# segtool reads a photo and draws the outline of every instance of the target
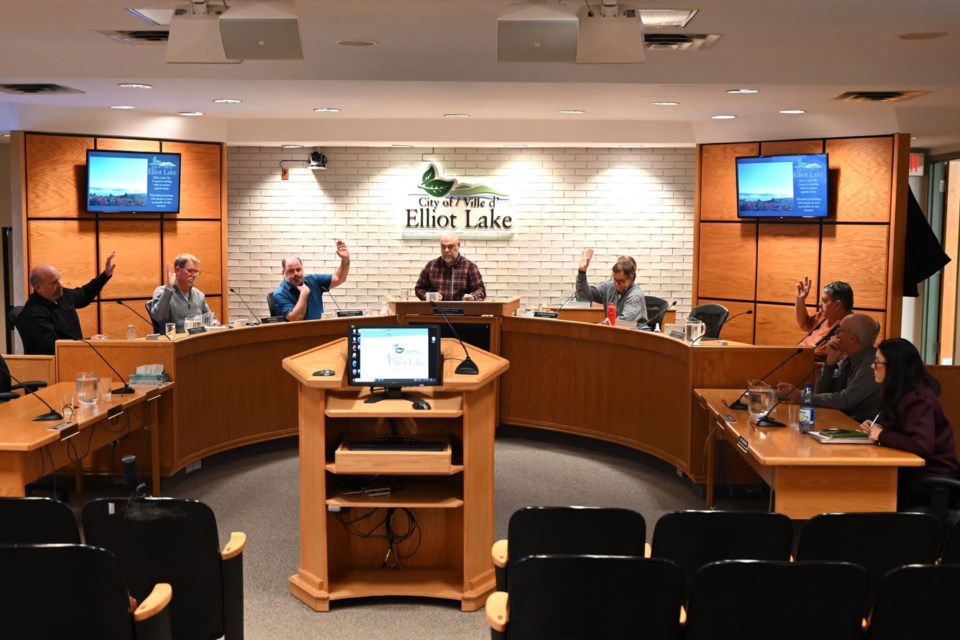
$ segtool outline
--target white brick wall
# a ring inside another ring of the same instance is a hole
[[[637,282],[646,294],[677,301],[680,314],[690,310],[692,280],[695,153],[693,148],[647,149],[323,148],[329,160],[327,171],[313,172],[294,163],[288,181],[280,180],[280,159],[306,159],[308,151],[260,147],[232,147],[228,149],[228,265],[230,286],[238,289],[259,314],[266,315],[265,295],[282,280],[280,259],[290,253],[301,255],[307,272],[329,273],[336,268],[335,239],[346,240],[352,256],[349,280],[333,292],[341,307],[379,307],[384,293],[403,288],[411,291],[425,262],[439,255],[439,232],[422,239],[401,239],[406,209],[429,161],[437,164],[444,177],[486,184],[510,195],[507,207],[517,226],[512,237],[497,240],[462,238],[461,252],[479,265],[490,297],[501,298],[519,294],[526,305],[557,304],[572,293],[581,249],[593,245],[596,253],[590,269],[591,281],[609,277],[609,268],[620,254],[632,255],[638,262]],[[235,295],[231,297],[230,317],[249,316]]]

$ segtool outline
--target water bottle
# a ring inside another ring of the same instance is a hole
[[[813,393],[811,383],[807,382],[801,396],[799,412],[799,429],[801,433],[806,433],[815,429],[815,416],[816,410],[813,404]]]
[[[616,316],[617,318],[616,305],[612,302],[607,305],[606,314],[607,319],[610,326],[616,326]]]
[[[133,324],[128,324],[126,331],[126,340],[137,340],[137,334],[135,328]]]

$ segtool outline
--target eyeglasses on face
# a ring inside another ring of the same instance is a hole
[[[872,363],[872,367],[879,368],[884,367],[886,366],[886,362],[878,359],[874,359]]]
[[[189,275],[196,276],[200,274],[200,270],[198,269],[181,269],[184,271]]]

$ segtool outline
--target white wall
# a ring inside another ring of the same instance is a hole
[[[501,239],[462,239],[461,252],[480,266],[489,296],[503,298],[520,293],[525,304],[557,304],[573,292],[577,265],[583,247],[593,246],[597,250],[590,271],[592,279],[607,278],[618,255],[631,255],[638,261],[638,283],[646,294],[677,301],[680,313],[690,309],[692,278],[695,150],[685,148],[651,149],[323,148],[330,164],[324,173],[293,167],[288,181],[280,180],[280,159],[305,159],[311,149],[291,151],[264,147],[229,147],[228,152],[228,189],[229,281],[260,314],[266,315],[265,295],[281,281],[280,259],[290,253],[301,255],[306,271],[329,273],[336,267],[335,239],[345,239],[351,250],[352,264],[348,282],[333,292],[341,306],[379,308],[384,294],[402,288],[411,291],[424,262],[439,255],[439,231],[417,239],[400,238],[406,209],[428,163],[437,163],[445,177],[487,184],[509,194],[509,211],[517,223],[512,237]],[[231,297],[231,318],[249,315],[235,295]]]

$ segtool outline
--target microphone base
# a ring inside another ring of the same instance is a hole
[[[479,367],[468,357],[460,363],[455,369],[454,373],[461,375],[479,375]]]
[[[739,399],[733,403],[727,404],[728,408],[736,410],[747,410],[748,406],[741,400]]]
[[[123,395],[128,394],[132,394],[136,391],[127,384],[117,389],[111,391],[110,393]]]
[[[769,418],[761,418],[755,422],[757,427],[785,427],[785,424],[776,420]]]
[[[64,419],[62,415],[54,410],[49,412],[38,416],[33,419],[33,421],[61,421]]]

